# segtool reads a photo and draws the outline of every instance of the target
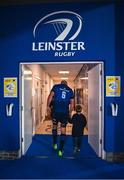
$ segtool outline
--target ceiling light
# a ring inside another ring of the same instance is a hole
[[[83,80],[87,80],[89,78],[87,77],[83,77],[79,79]]]
[[[69,79],[67,78],[69,77],[63,77],[59,79],[65,80]]]
[[[27,71],[29,70],[23,72],[25,73],[23,74],[27,75],[32,74],[32,71]]]
[[[27,77],[24,79],[28,80],[32,80],[32,77]]]
[[[35,79],[41,80],[41,78],[37,76],[35,76]]]
[[[69,71],[59,71],[59,74],[69,74]]]

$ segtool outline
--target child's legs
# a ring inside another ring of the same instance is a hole
[[[73,150],[77,149],[78,145],[78,137],[73,137]]]
[[[80,149],[82,144],[82,136],[78,136],[80,137],[77,137],[77,148]]]

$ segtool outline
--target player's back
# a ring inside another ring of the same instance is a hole
[[[71,88],[64,84],[56,84],[58,85],[54,85],[54,88],[53,86],[52,90],[54,93],[54,100],[53,105],[55,113],[56,112],[68,112],[69,108],[70,99],[73,98],[74,94],[73,96],[73,92]]]

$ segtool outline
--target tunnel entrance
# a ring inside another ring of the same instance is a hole
[[[31,151],[33,156],[44,156],[44,153],[34,150],[36,148],[35,145],[44,150],[45,152],[49,151],[49,148],[52,148],[51,144],[52,140],[52,121],[46,117],[46,103],[48,95],[53,85],[57,83],[60,83],[61,79],[67,79],[69,85],[73,90],[75,94],[75,104],[81,104],[83,108],[83,112],[87,119],[87,126],[84,132],[84,140],[87,144],[93,151],[95,155],[100,157],[104,159],[103,145],[104,119],[103,115],[104,113],[104,89],[103,62],[94,62],[52,62],[44,63],[46,62],[30,63],[20,63],[20,74],[21,72],[20,81],[20,85],[21,89],[20,96],[20,104],[21,108],[20,113],[20,129],[21,133],[20,138],[21,149],[22,155],[26,155],[32,147],[33,148]],[[72,125],[68,123],[67,128],[67,134],[68,138],[67,149],[70,148],[71,150],[71,133]],[[52,155],[48,152],[46,156]],[[70,158],[70,155],[65,156]],[[46,146],[48,149],[45,150]],[[66,73],[59,73],[64,72]],[[59,127],[58,132],[59,134]]]

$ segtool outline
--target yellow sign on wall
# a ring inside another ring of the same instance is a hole
[[[12,78],[4,78],[4,97],[17,97],[17,78],[13,77],[15,78],[10,77]]]
[[[120,76],[106,76],[106,96],[111,97],[119,97],[120,95]]]

